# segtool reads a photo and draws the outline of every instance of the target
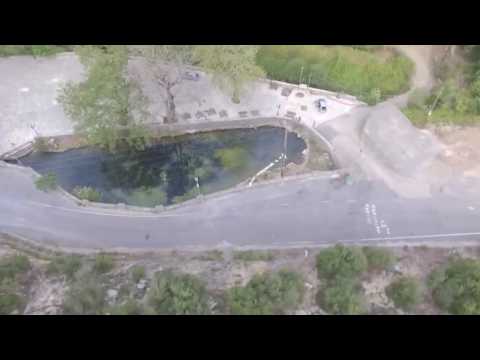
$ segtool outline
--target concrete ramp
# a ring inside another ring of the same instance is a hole
[[[400,176],[411,177],[415,176],[419,169],[428,164],[442,151],[443,145],[432,135],[428,132],[420,130],[414,127],[403,113],[396,107],[390,104],[384,103],[373,108],[369,114],[363,119],[359,134],[360,140],[365,149],[369,153],[385,166]]]

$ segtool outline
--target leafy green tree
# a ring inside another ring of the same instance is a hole
[[[204,45],[195,47],[195,57],[201,66],[212,73],[214,82],[218,84],[220,88],[231,94],[234,102],[240,102],[240,95],[246,84],[260,77],[265,77],[265,72],[256,63],[256,58],[259,47],[251,45]]]
[[[317,302],[319,306],[325,309],[328,313],[339,315],[350,315],[363,314],[365,311],[365,301],[359,284],[357,280],[340,276],[336,278],[327,286],[320,290],[317,296]]]
[[[146,107],[146,99],[143,95],[138,84],[127,76],[128,54],[128,47],[124,45],[108,45],[103,47],[97,46],[80,46],[75,49],[81,62],[86,68],[86,80],[77,84],[70,82],[62,89],[59,99],[67,115],[71,117],[75,124],[75,130],[84,136],[89,144],[100,146],[113,152],[121,143],[138,148],[143,148],[148,141],[148,133],[142,123],[147,116]]]
[[[177,274],[171,271],[164,271],[155,273],[152,284],[147,296],[148,303],[156,314],[163,315],[204,315],[210,313],[208,305],[208,294],[204,283],[194,276],[187,274]]]
[[[428,282],[431,289],[434,301],[441,309],[457,315],[476,315],[480,314],[480,261],[469,259],[458,259],[456,260],[451,260],[445,269],[438,269],[431,274]]]
[[[0,279],[0,315],[10,315],[13,311],[17,309],[22,305],[23,301],[21,297],[18,293],[18,285],[16,281],[12,279]]]
[[[95,256],[95,258],[93,266],[93,271],[94,271],[98,274],[102,274],[107,273],[113,269],[115,265],[114,259],[111,255],[100,253]]]
[[[294,309],[301,303],[304,293],[304,286],[302,277],[298,273],[282,270],[276,273],[267,273],[254,276],[245,287],[233,287],[227,293],[227,306],[231,314],[242,315],[265,315],[284,314],[289,311]]]
[[[422,299],[422,295],[420,287],[417,280],[413,278],[409,277],[401,277],[390,284],[385,290],[388,297],[392,300],[396,307],[403,309],[405,311],[410,311],[414,310],[416,306],[420,303]]]
[[[343,277],[352,278],[360,276],[367,270],[367,259],[361,249],[356,247],[346,247],[342,245],[335,245],[337,246],[321,251],[317,256],[316,261],[317,269],[319,277],[324,277],[328,279],[332,279],[338,277]]]
[[[56,189],[58,185],[57,184],[57,178],[55,174],[53,173],[48,173],[48,174],[41,176],[40,177],[36,179],[35,184],[38,190],[44,191],[45,192]]]

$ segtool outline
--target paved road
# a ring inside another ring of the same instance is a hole
[[[480,203],[440,196],[428,199],[403,199],[391,192],[380,182],[358,181],[351,185],[337,186],[326,178],[287,181],[283,183],[254,187],[246,191],[233,193],[204,202],[157,215],[151,214],[132,215],[78,207],[58,193],[43,193],[36,190],[30,174],[14,169],[0,167],[0,231],[12,232],[46,244],[53,244],[73,248],[94,248],[98,249],[127,248],[133,249],[206,248],[226,246],[243,247],[270,247],[307,246],[338,242],[389,240],[400,240],[411,241],[421,239],[454,241],[480,238]]]

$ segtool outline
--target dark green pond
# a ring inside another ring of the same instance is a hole
[[[60,153],[49,153],[35,152],[21,159],[23,165],[30,166],[43,175],[50,172],[56,173],[58,185],[71,192],[76,186],[89,186],[101,193],[101,201],[108,203],[123,203],[131,205],[151,207],[162,204],[166,205],[183,201],[195,197],[200,192],[206,194],[230,188],[250,178],[280,156],[283,152],[284,130],[276,127],[261,127],[256,129],[245,129],[210,132],[163,139],[143,151],[128,151],[111,154],[95,148],[74,149]],[[301,163],[303,159],[302,151],[307,147],[304,140],[294,133],[288,133],[287,162]],[[197,190],[195,178],[198,178],[199,188]]]

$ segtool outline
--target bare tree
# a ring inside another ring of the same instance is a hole
[[[187,66],[192,64],[193,58],[193,46],[189,45],[150,45],[138,48],[139,52],[147,59],[152,76],[156,83],[164,92],[160,95],[164,100],[166,108],[166,114],[165,123],[172,123],[176,122],[176,117],[175,96],[173,90],[174,87],[181,83],[184,78],[184,74]]]

